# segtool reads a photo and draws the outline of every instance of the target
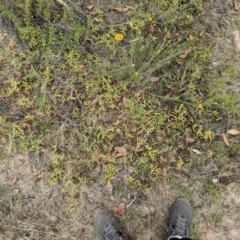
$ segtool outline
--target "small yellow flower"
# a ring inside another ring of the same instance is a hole
[[[194,36],[190,34],[189,37],[190,42],[191,41],[194,40]]]
[[[157,38],[154,36],[151,38],[155,41]]]
[[[218,105],[218,102],[214,102],[215,105]]]
[[[124,37],[122,34],[116,34],[115,36],[115,40],[118,41],[122,41]]]
[[[138,74],[138,72],[135,72],[136,77]]]
[[[151,22],[153,21],[153,18],[151,16],[147,19]]]
[[[198,109],[203,110],[203,105],[202,104],[198,104]]]
[[[8,149],[10,152],[13,148],[13,146],[11,145],[10,146],[9,144]]]
[[[160,53],[161,52],[160,48],[158,51],[157,49],[157,53]]]
[[[132,64],[132,67],[135,67],[135,64]]]

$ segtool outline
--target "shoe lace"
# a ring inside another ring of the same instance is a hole
[[[188,223],[187,219],[183,216],[181,215],[177,215],[176,219],[173,225],[171,230],[173,231],[172,236],[174,235],[178,235],[182,237],[187,237],[188,235]]]
[[[110,223],[104,228],[103,235],[105,236],[103,236],[105,240],[124,240],[122,233],[122,232],[119,231],[114,227],[112,223]]]

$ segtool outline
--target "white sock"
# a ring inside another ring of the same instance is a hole
[[[167,240],[171,240],[173,238],[182,239],[182,237],[178,235],[174,236],[172,236]]]

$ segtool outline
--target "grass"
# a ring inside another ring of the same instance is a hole
[[[210,179],[206,179],[205,182],[204,187],[204,191],[209,197],[213,204],[214,203],[218,205],[220,201],[222,194],[222,190],[219,185],[220,184],[215,183]]]
[[[91,172],[96,171],[100,177],[99,182],[103,184],[112,180],[121,169],[130,167],[134,170],[128,179],[131,187],[146,187],[164,177],[162,170],[165,166],[172,171],[179,171],[184,165],[189,165],[192,154],[192,148],[201,148],[209,157],[219,158],[221,163],[229,161],[228,150],[223,148],[219,153],[215,133],[220,124],[224,123],[224,113],[239,114],[234,107],[240,98],[224,92],[224,87],[228,77],[235,74],[234,69],[229,68],[224,76],[220,76],[218,83],[214,83],[211,68],[211,56],[214,44],[204,34],[202,0],[192,1],[143,1],[139,4],[127,1],[130,8],[126,11],[125,5],[108,6],[113,17],[108,17],[107,10],[96,5],[91,11],[76,4],[69,5],[51,0],[36,1],[3,1],[0,5],[0,11],[6,22],[11,22],[16,28],[17,39],[11,39],[4,49],[7,54],[1,58],[1,64],[15,68],[10,74],[7,67],[0,72],[5,81],[0,91],[0,96],[11,108],[0,116],[0,131],[9,141],[7,148],[11,151],[18,149],[39,154],[46,152],[52,152],[52,162],[50,168],[49,184],[61,184],[63,193],[76,192],[79,184],[90,183],[96,181]],[[119,157],[115,147],[124,147],[127,153]],[[196,162],[201,165],[205,160],[199,157]],[[187,136],[193,138],[194,142],[185,141]],[[209,184],[206,191],[213,191]],[[19,43],[23,48],[16,48]],[[212,145],[214,150],[209,150]]]
[[[207,220],[215,224],[216,225],[218,225],[222,223],[222,216],[216,213],[214,214],[213,214],[207,217]]]
[[[128,216],[126,217],[128,217],[130,221],[136,221],[140,222],[143,221],[143,220],[139,213],[135,210],[131,210],[128,212]]]

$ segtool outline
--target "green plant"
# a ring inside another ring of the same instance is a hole
[[[211,179],[206,179],[204,185],[204,189],[206,193],[209,197],[214,203],[218,203],[219,199],[220,199],[222,192],[222,191],[218,184],[217,183],[213,183]]]
[[[135,210],[132,210],[128,211],[127,215],[130,221],[140,221],[141,223],[142,219],[142,218],[139,213]]]
[[[218,225],[222,223],[222,216],[216,213],[212,214],[211,215],[206,217],[208,221],[215,224],[216,225]]]
[[[116,183],[118,184],[114,184],[113,187],[113,195],[118,195],[122,193],[123,193],[124,187],[123,185]]]
[[[113,180],[119,170],[119,164],[133,169],[129,179],[130,187],[147,187],[163,177],[162,169],[166,167],[171,171],[178,171],[188,164],[191,150],[197,142],[222,163],[229,161],[229,152],[216,140],[215,133],[223,117],[222,108],[226,109],[231,113],[238,113],[234,107],[239,100],[238,96],[232,96],[224,91],[227,77],[222,76],[216,85],[213,81],[211,62],[213,43],[202,34],[204,27],[198,25],[204,18],[202,10],[203,0],[185,1],[180,0],[168,1],[143,1],[139,3],[130,0],[131,9],[122,11],[127,6],[120,4],[110,9],[118,18],[118,23],[109,23],[108,13],[96,6],[96,16],[74,5],[69,5],[63,2],[59,4],[52,0],[34,1],[13,1],[3,1],[0,5],[0,10],[3,17],[14,24],[17,38],[11,40],[4,46],[5,54],[0,61],[15,70],[10,73],[7,68],[2,70],[1,74],[6,80],[0,91],[0,96],[13,108],[4,112],[1,117],[0,132],[15,146],[27,152],[41,153],[46,151],[52,153],[52,161],[49,167],[49,183],[60,184],[65,194],[72,189],[71,196],[75,198],[78,185],[96,180],[94,174],[99,174],[101,184]],[[124,147],[126,151],[121,157],[115,147]],[[235,69],[229,68],[226,76],[236,75]],[[197,141],[192,143],[186,142],[186,135]],[[203,158],[199,157],[195,160],[200,164],[204,162]],[[15,46],[21,43],[24,47],[20,50]],[[221,152],[216,151],[221,146]],[[117,34],[122,37],[116,39]]]

